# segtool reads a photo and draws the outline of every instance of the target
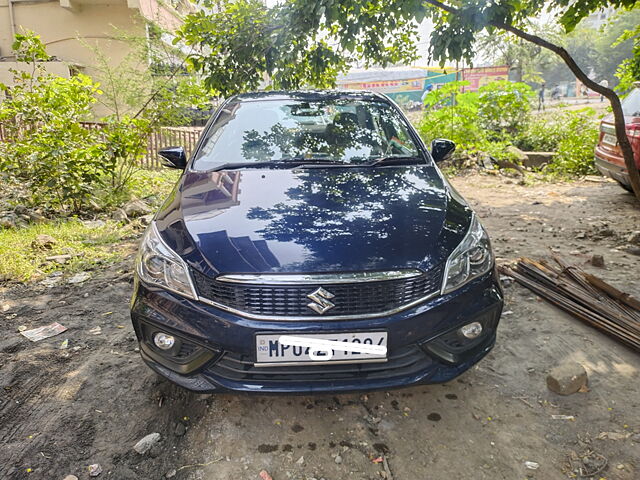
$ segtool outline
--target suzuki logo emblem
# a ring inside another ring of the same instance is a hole
[[[320,287],[306,296],[313,301],[306,305],[319,314],[323,314],[327,311],[336,305],[329,300],[335,296],[333,294],[321,287]]]

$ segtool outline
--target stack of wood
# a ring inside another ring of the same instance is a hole
[[[613,337],[636,351],[640,352],[640,301],[620,291],[600,278],[585,272],[577,266],[570,265],[557,256],[553,256],[556,265],[543,260],[538,262],[528,258],[522,258],[517,261],[514,267],[504,266],[499,267],[500,272],[512,278],[541,297],[595,328]]]

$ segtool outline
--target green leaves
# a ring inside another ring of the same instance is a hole
[[[4,126],[5,141],[0,143],[0,172],[7,174],[10,180],[25,187],[31,195],[25,202],[56,211],[79,212],[91,205],[102,187],[109,183],[110,188],[122,188],[125,177],[137,163],[137,157],[146,150],[147,121],[142,119],[133,120],[125,117],[120,121],[111,120],[102,130],[83,126],[82,121],[90,117],[92,107],[101,93],[97,84],[85,75],[80,74],[69,78],[57,77],[41,73],[34,75],[14,71],[14,85],[9,96],[0,103],[0,123]],[[36,36],[26,35],[15,42],[32,58],[44,58],[47,54]]]
[[[618,88],[619,91],[626,92],[633,86],[634,82],[640,80],[640,25],[635,26],[637,27],[625,31],[615,42],[612,46],[615,47],[626,41],[631,40],[633,44],[632,50],[633,56],[623,61],[618,68],[615,75],[620,81]]]
[[[17,33],[14,38],[12,48],[16,56],[16,61],[21,62],[28,62],[28,63],[49,61],[50,57],[46,52],[45,47],[40,40],[40,36],[31,31],[27,31],[24,33]]]
[[[224,96],[255,89],[262,85],[277,89],[292,89],[304,86],[322,88],[335,86],[337,76],[355,62],[367,66],[411,62],[416,58],[415,40],[417,33],[414,19],[418,11],[425,12],[417,0],[386,2],[382,0],[359,1],[355,0],[292,0],[269,9],[259,0],[228,1],[222,3],[219,13],[197,12],[188,16],[179,34],[180,39],[196,51],[189,57],[189,66],[204,77],[207,86]]]

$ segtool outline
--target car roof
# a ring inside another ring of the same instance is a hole
[[[390,102],[386,96],[371,91],[341,90],[282,90],[280,91],[262,91],[250,92],[236,95],[229,100],[231,101],[248,102],[264,100],[293,100],[310,101],[333,100],[350,100],[377,101]]]

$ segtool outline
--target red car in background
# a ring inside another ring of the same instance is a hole
[[[601,121],[599,141],[595,150],[595,166],[604,175],[612,178],[619,182],[626,189],[631,191],[629,176],[622,154],[617,142],[613,116],[611,113]],[[622,106],[625,117],[625,129],[633,150],[636,167],[640,168],[640,82],[636,82],[635,87],[622,102]]]

